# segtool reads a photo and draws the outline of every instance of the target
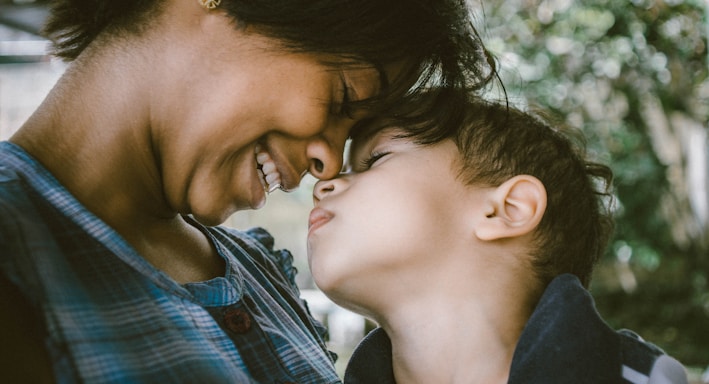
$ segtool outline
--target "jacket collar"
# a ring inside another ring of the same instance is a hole
[[[557,277],[548,286],[523,331],[516,347],[511,366],[509,384],[525,383],[614,383],[619,379],[621,370],[621,360],[620,341],[616,332],[606,325],[596,310],[594,302],[590,294],[573,275],[565,274]]]

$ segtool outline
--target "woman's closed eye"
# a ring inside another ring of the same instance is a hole
[[[338,116],[345,117],[352,119],[354,115],[352,105],[352,98],[351,93],[352,91],[348,85],[346,80],[342,76],[341,79],[342,95],[339,102],[335,103],[333,110],[333,113]]]

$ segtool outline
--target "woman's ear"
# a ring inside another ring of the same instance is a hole
[[[545,212],[547,201],[547,195],[544,185],[535,177],[527,175],[518,175],[508,180],[491,192],[486,209],[486,217],[481,220],[476,227],[475,233],[479,239],[488,241],[521,236],[531,232],[538,226]]]

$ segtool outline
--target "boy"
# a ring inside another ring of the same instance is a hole
[[[309,261],[315,282],[335,302],[374,320],[381,326],[368,335],[355,350],[347,369],[344,383],[687,383],[683,365],[629,331],[612,331],[597,314],[587,288],[594,265],[604,252],[613,227],[609,210],[611,173],[607,166],[587,162],[582,146],[535,116],[507,106],[470,100],[461,115],[462,126],[455,132],[419,130],[402,109],[370,123],[353,138],[349,161],[352,169],[335,179],[316,183],[308,237]]]

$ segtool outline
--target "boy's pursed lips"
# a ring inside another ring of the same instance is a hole
[[[334,215],[330,212],[322,208],[315,207],[311,212],[309,216],[308,227],[308,236],[314,232],[318,228],[330,221]]]

